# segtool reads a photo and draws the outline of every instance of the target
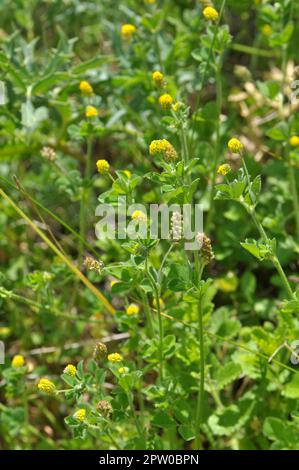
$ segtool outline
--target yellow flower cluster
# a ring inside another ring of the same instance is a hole
[[[81,81],[79,86],[81,93],[85,96],[91,96],[93,93],[93,89],[91,85],[87,81],[83,80],[84,81]]]
[[[147,219],[147,217],[145,213],[140,210],[135,210],[132,214],[131,216],[132,220],[135,220],[139,222],[146,221]]]
[[[77,421],[82,422],[85,420],[86,414],[86,410],[82,408],[83,409],[78,409],[74,414],[73,416]]]
[[[231,170],[231,168],[229,164],[223,164],[219,166],[217,170],[217,173],[220,174],[224,176],[228,174]]]
[[[206,19],[210,21],[216,21],[219,17],[219,15],[216,9],[212,7],[208,6],[210,7],[206,7],[203,11],[203,14]]]
[[[236,138],[233,138],[229,140],[228,145],[229,150],[234,153],[240,153],[243,149],[244,147],[242,143]]]
[[[122,361],[122,356],[118,353],[113,353],[109,354],[107,358],[108,358],[108,361],[113,362],[118,362]]]
[[[76,375],[77,371],[76,367],[74,365],[70,364],[68,364],[64,369],[63,373],[74,377]]]
[[[295,135],[291,137],[289,141],[289,142],[292,147],[296,147],[299,146],[299,136]]]
[[[165,157],[166,160],[173,160],[177,159],[177,152],[169,141],[165,139],[162,139],[158,140],[153,140],[150,145],[149,148],[149,152],[151,156],[161,155]]]
[[[109,172],[110,167],[109,163],[105,160],[103,159],[101,159],[97,161],[96,166],[97,164],[97,169],[100,174],[104,174]]]
[[[121,34],[124,40],[130,40],[135,32],[136,32],[136,28],[134,25],[130,24],[123,24],[121,28]]]
[[[41,378],[43,379],[40,379],[38,384],[37,386],[39,390],[47,394],[51,395],[55,394],[56,390],[55,384],[51,381],[46,378]]]
[[[133,303],[129,305],[126,310],[127,315],[132,316],[130,315],[135,315],[139,313],[139,306]]]
[[[17,368],[23,367],[25,363],[25,360],[23,356],[21,355],[15,355],[13,358],[11,363],[12,367]]]
[[[120,374],[124,374],[130,371],[129,370],[127,367],[120,367],[118,370],[118,371]]]
[[[164,83],[164,74],[159,71],[154,71],[152,74],[152,78],[154,82],[158,87],[162,87]]]
[[[88,105],[86,108],[85,113],[85,115],[87,118],[91,118],[96,117],[98,116],[98,112],[96,108],[94,106]]]
[[[159,105],[160,105],[162,109],[166,110],[171,109],[171,107],[173,103],[173,99],[171,95],[167,93],[165,93],[159,97]]]

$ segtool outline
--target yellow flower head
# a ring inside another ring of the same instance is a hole
[[[17,368],[23,367],[25,363],[25,360],[23,356],[21,355],[15,355],[13,358],[11,363],[12,367]]]
[[[96,108],[94,106],[88,105],[86,108],[85,113],[85,115],[87,118],[91,118],[96,117],[98,116],[98,112]]]
[[[112,353],[108,355],[108,361],[113,362],[118,362],[122,361],[122,356],[118,353]]]
[[[81,81],[79,86],[81,93],[85,96],[91,96],[93,93],[93,89],[91,85],[87,81],[83,80],[84,81]]]
[[[295,135],[291,137],[289,141],[289,142],[292,147],[296,147],[299,146],[299,136]]]
[[[156,3],[156,0],[145,0],[145,3],[149,4],[153,4]]]
[[[168,140],[164,139],[159,139],[161,140],[153,140],[150,145],[149,148],[149,152],[151,156],[162,155],[167,160],[173,160],[177,159],[177,155],[176,151],[172,145]]]
[[[127,315],[135,315],[139,313],[139,306],[133,303],[129,305],[126,310]]]
[[[179,110],[182,105],[182,102],[178,101],[179,102],[174,103],[172,106],[173,111],[176,112]]]
[[[173,103],[173,99],[171,95],[167,93],[165,93],[159,97],[159,103],[162,109],[166,110],[171,109],[171,107]]]
[[[271,35],[273,31],[272,27],[268,24],[265,24],[262,28],[262,32],[265,36],[269,36]]]
[[[75,376],[77,372],[77,370],[75,366],[71,364],[68,364],[64,369],[63,373],[71,376]]]
[[[147,220],[147,217],[145,213],[140,210],[135,210],[132,214],[131,216],[132,220],[135,220],[139,222],[143,222]]]
[[[233,138],[229,140],[228,145],[229,150],[233,153],[240,153],[243,149],[244,147],[242,143],[236,138]]]
[[[5,327],[0,327],[0,337],[4,338],[5,337],[9,336],[11,331],[10,332],[10,328],[8,327],[3,326]]]
[[[100,174],[104,174],[109,172],[110,167],[109,163],[105,160],[103,159],[101,159],[97,161],[96,166],[97,164],[97,169]]]
[[[124,40],[130,40],[135,32],[136,32],[136,28],[134,25],[130,24],[123,24],[121,28],[121,34]]]
[[[118,370],[118,371],[120,374],[124,374],[128,372],[129,372],[129,368],[127,367],[120,367]]]
[[[50,395],[54,395],[56,391],[56,387],[55,387],[54,383],[46,378],[41,378],[43,379],[40,379],[37,386],[39,390],[45,393]]]
[[[131,171],[127,170],[124,170],[124,172],[128,179],[129,179],[133,176],[132,175]]]
[[[164,82],[164,74],[159,71],[154,71],[152,74],[152,78],[154,82],[158,87],[162,87]]]
[[[223,164],[219,166],[217,170],[217,173],[220,174],[224,176],[228,174],[231,170],[231,168],[229,164]]]
[[[83,422],[85,420],[86,414],[86,410],[82,408],[83,409],[79,409],[74,413],[73,417],[78,421]]]
[[[216,21],[219,17],[219,15],[216,9],[212,7],[206,7],[205,9],[204,7],[203,13],[204,17],[208,20],[212,21]]]

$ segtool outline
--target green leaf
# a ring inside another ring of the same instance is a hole
[[[175,426],[176,423],[175,423],[174,419],[169,416],[166,411],[160,410],[159,410],[154,413],[154,416],[151,422],[152,422],[153,425],[163,428],[169,428]]]
[[[242,371],[242,369],[240,365],[236,363],[232,362],[231,362],[218,369],[215,375],[216,386],[218,390],[220,390],[227,386],[230,383],[235,380],[241,375]]]
[[[189,441],[195,438],[195,433],[192,427],[185,425],[181,425],[178,427],[178,431],[179,433],[185,441]]]

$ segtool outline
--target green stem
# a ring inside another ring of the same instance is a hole
[[[148,299],[147,294],[146,294],[142,292],[141,296],[142,296],[144,307],[144,308],[146,319],[147,326],[148,328],[149,335],[152,339],[154,336],[154,329],[152,319],[151,311]]]
[[[205,364],[204,349],[204,341],[203,322],[202,301],[200,298],[198,306],[198,317],[199,321],[198,336],[200,347],[200,380],[199,391],[198,393],[196,410],[195,427],[196,436],[195,443],[196,449],[201,449],[200,432],[203,422],[204,397]]]
[[[132,396],[129,392],[127,395],[131,411],[132,414],[134,419],[137,431],[141,439],[144,440],[144,436],[143,431],[140,424],[138,417],[135,410],[133,401]]]
[[[208,69],[213,52],[214,46],[216,41],[218,30],[219,27],[222,19],[225,7],[226,1],[227,0],[223,0],[220,8],[218,21],[216,26],[214,32],[212,40],[208,54],[208,56],[204,70],[201,78],[199,91],[197,95],[196,102],[194,109],[194,112],[196,112],[199,106],[200,101],[201,91],[204,85]],[[195,124],[195,120],[194,122],[191,139],[191,143],[193,143],[194,138]]]
[[[163,344],[164,332],[162,318],[160,305],[159,290],[156,283],[146,266],[146,273],[151,283],[154,293],[156,301],[156,305],[158,317],[159,333],[159,356],[160,376],[160,380],[162,383],[164,377],[163,370]]]
[[[299,242],[299,204],[298,193],[296,185],[296,181],[294,168],[291,165],[289,161],[288,163],[288,173],[290,189],[294,208],[294,213],[296,228],[296,232],[297,242]]]
[[[293,300],[296,298],[292,290],[288,280],[286,276],[279,260],[277,256],[276,255],[272,255],[271,260],[278,273],[287,292],[290,299]],[[269,245],[270,241],[261,223],[258,219],[256,215],[255,210],[254,208],[251,208],[245,204],[243,204],[243,205],[246,209],[248,213],[251,217],[259,232],[263,240]]]
[[[91,176],[91,164],[92,160],[93,140],[90,135],[87,140],[87,145],[86,162],[84,178],[87,183],[87,187],[83,189],[80,204],[80,213],[79,217],[80,231],[80,238],[85,240],[86,228],[86,213],[88,209],[89,205],[90,195],[90,191],[89,184]],[[84,245],[81,240],[79,247],[79,258],[82,260],[84,248]]]
[[[210,188],[209,209],[205,231],[209,234],[209,231],[213,215],[214,207],[214,190],[216,181],[217,173],[217,168],[220,156],[220,123],[222,104],[222,86],[221,71],[222,59],[223,58],[219,57],[219,62],[217,67],[216,80],[216,92],[217,96],[216,100],[218,113],[218,117],[216,125],[216,137],[214,158],[212,170],[212,176]]]

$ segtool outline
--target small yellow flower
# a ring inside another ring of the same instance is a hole
[[[79,86],[80,90],[84,96],[91,96],[93,93],[93,89],[91,85],[87,81],[83,80],[84,81],[81,81]]]
[[[156,3],[156,0],[145,0],[145,3],[149,4],[153,4]]]
[[[54,383],[46,378],[41,378],[43,379],[40,379],[37,386],[39,390],[47,394],[51,395],[55,394],[56,390]]]
[[[85,113],[85,115],[87,118],[91,118],[96,117],[98,116],[98,112],[96,108],[94,106],[88,105],[86,108]]]
[[[243,149],[244,147],[242,143],[236,138],[233,138],[229,140],[228,145],[229,150],[234,153],[240,153]]]
[[[118,353],[112,353],[108,355],[108,361],[113,362],[118,362],[122,361],[122,356]]]
[[[134,25],[130,24],[123,24],[121,28],[121,34],[124,40],[130,40],[135,32],[136,32],[136,28]]]
[[[228,174],[231,170],[231,168],[229,164],[223,164],[219,166],[217,170],[217,173],[220,174],[224,176]]]
[[[118,281],[116,280],[112,280],[110,283],[110,285],[111,289],[114,285],[118,283]]]
[[[128,179],[130,179],[132,175],[132,173],[128,170],[124,170],[124,172]]]
[[[172,105],[172,108],[174,112],[177,112],[180,108],[182,104],[181,102],[176,102],[176,103]]]
[[[13,358],[11,363],[12,367],[17,368],[23,367],[25,363],[25,360],[23,356],[21,355],[15,355]]]
[[[7,327],[3,326],[5,327],[0,327],[0,337],[4,338],[5,337],[9,336],[11,332],[10,328],[8,327]]]
[[[170,109],[173,103],[173,99],[171,95],[167,93],[165,93],[159,97],[159,103],[162,109],[166,110]]]
[[[153,140],[150,145],[149,148],[149,152],[151,156],[161,155],[165,157],[166,160],[173,160],[177,159],[177,152],[169,141],[165,139],[162,139],[158,140]]]
[[[272,27],[268,24],[265,24],[262,28],[262,32],[265,36],[269,36],[271,35],[273,31]]]
[[[164,83],[164,74],[159,71],[154,71],[152,74],[152,78],[154,82],[158,87],[162,87]]]
[[[292,147],[296,147],[299,146],[299,136],[295,135],[291,137],[289,141],[289,142]]]
[[[100,174],[104,174],[109,172],[110,166],[108,162],[106,160],[102,159],[100,160],[98,160],[96,164],[97,165],[97,169]]]
[[[218,11],[215,8],[211,7],[207,7],[203,10],[203,14],[206,19],[212,21],[216,21],[219,17]]]
[[[118,371],[120,374],[124,374],[130,371],[129,370],[127,367],[120,367],[118,370]]]
[[[135,210],[132,214],[131,216],[132,220],[135,220],[139,222],[146,221],[147,219],[147,217],[145,213],[140,210]]]
[[[63,373],[74,377],[76,375],[77,371],[76,367],[74,365],[70,364],[68,364],[64,369]]]
[[[138,314],[140,309],[139,310],[139,306],[133,303],[129,305],[126,310],[127,315],[129,315],[129,316]]]
[[[78,409],[74,414],[73,416],[77,421],[82,422],[85,420],[86,414],[86,410],[84,409]]]

